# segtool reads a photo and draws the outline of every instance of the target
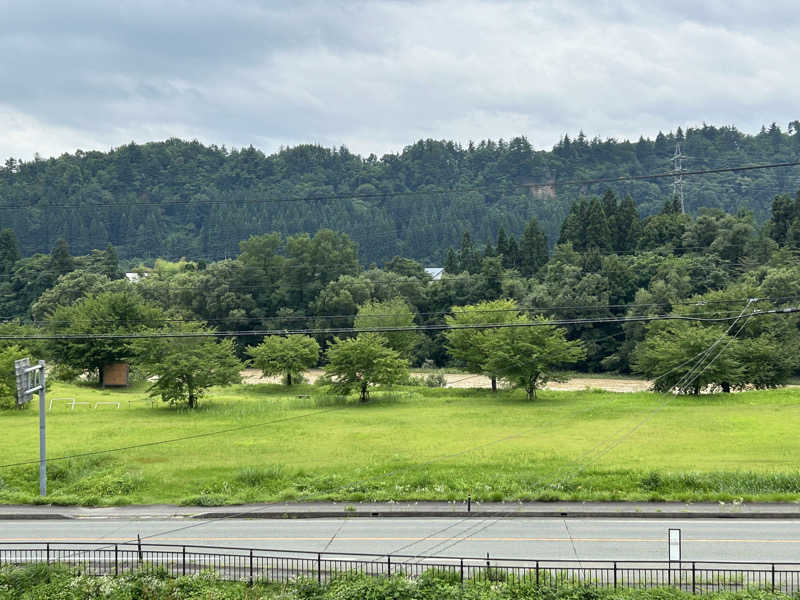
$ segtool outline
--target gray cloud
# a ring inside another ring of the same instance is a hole
[[[563,133],[633,138],[704,121],[755,131],[764,123],[796,120],[800,89],[792,80],[800,50],[795,34],[799,19],[793,2],[505,2],[444,0],[433,2],[330,2],[182,1],[21,3],[0,0],[0,56],[0,155],[30,157],[37,151],[44,155],[180,136],[229,146],[256,145],[270,153],[282,145],[310,142],[347,147],[361,153],[394,151],[422,136],[463,141],[526,134],[537,148],[549,148]]]

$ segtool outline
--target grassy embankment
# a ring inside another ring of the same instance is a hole
[[[264,423],[241,431],[75,459],[49,462],[49,502],[67,504],[183,503],[204,505],[260,501],[331,500],[347,501],[464,500],[469,493],[475,501],[574,500],[797,501],[800,497],[800,435],[800,391],[791,389],[695,397],[676,397],[647,393],[541,392],[538,400],[530,404],[520,391],[505,391],[402,388],[377,393],[367,406],[324,395],[321,389],[309,385],[288,390],[278,385],[246,385],[214,390],[195,412],[129,401],[146,399],[144,387],[122,391],[100,390],[85,386],[54,384],[49,397],[72,396],[83,402],[121,401],[121,408],[77,406],[74,411],[57,401],[48,416],[48,454],[50,458]],[[0,464],[38,459],[38,415],[34,405],[26,410],[1,413]],[[37,503],[37,464],[0,469],[0,503]],[[628,433],[617,446],[602,454],[614,440]]]

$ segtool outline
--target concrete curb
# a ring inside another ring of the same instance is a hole
[[[464,519],[470,518],[479,519],[686,519],[740,519],[763,520],[800,520],[800,511],[741,511],[729,512],[658,510],[643,511],[639,510],[602,511],[594,510],[541,510],[537,511],[523,510],[474,510],[469,512],[462,510],[445,511],[441,510],[322,510],[256,511],[252,510],[224,510],[209,512],[177,512],[170,514],[133,514],[127,515],[75,514],[52,512],[0,512],[0,521],[33,520],[39,521],[50,520],[201,520],[242,519],[260,520],[275,519],[403,519],[407,518]]]
[[[319,511],[309,512],[296,511],[292,512],[220,512],[195,514],[185,518],[204,520],[233,518],[250,519],[302,519],[345,518],[475,518],[534,519],[539,518],[578,519],[717,519],[800,520],[800,512],[792,513],[770,512],[751,513],[741,512],[734,513],[684,512],[642,512],[628,511],[624,512],[570,511],[566,512],[560,511],[455,511],[451,512],[433,511],[372,511],[368,512],[348,511]]]

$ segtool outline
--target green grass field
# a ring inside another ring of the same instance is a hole
[[[73,397],[92,404],[70,409],[59,400],[48,414],[48,456],[52,458],[253,425],[241,431],[49,463],[49,502],[69,504],[185,503],[205,505],[261,501],[464,500],[469,493],[475,501],[526,500],[800,500],[800,391],[791,389],[695,397],[676,397],[647,393],[543,392],[530,404],[521,391],[456,390],[403,387],[375,393],[369,405],[323,395],[321,388],[251,385],[213,390],[195,411],[150,405],[143,387],[121,391],[101,390],[81,385],[54,384],[48,397]],[[38,459],[38,414],[35,408],[1,413],[0,464]],[[36,464],[0,469],[0,503],[39,503]],[[95,402],[120,401],[120,409],[105,404],[93,409]]]

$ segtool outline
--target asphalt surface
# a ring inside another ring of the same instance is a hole
[[[432,502],[414,502],[410,503],[302,503],[256,504],[214,507],[162,505],[137,505],[101,508],[64,506],[0,505],[0,521],[18,519],[57,519],[116,518],[125,519],[246,518],[250,519],[396,517],[422,518],[437,517],[477,518],[488,517],[543,518],[650,518],[789,519],[800,519],[800,504],[780,503],[701,503],[693,504],[644,502],[640,503],[560,502],[500,503]]]
[[[665,560],[667,552],[667,529],[681,528],[683,560],[716,561],[800,562],[800,520],[790,519],[773,520],[692,518],[688,519],[549,518],[535,519],[506,517],[435,518],[408,518],[292,519],[251,520],[224,518],[208,521],[196,519],[149,519],[101,518],[57,520],[9,520],[0,522],[0,542],[23,546],[28,542],[48,542],[62,544],[81,542],[104,544],[134,540],[140,534],[145,543],[228,546],[321,552],[354,552],[430,556],[459,556],[519,558],[597,560]]]

